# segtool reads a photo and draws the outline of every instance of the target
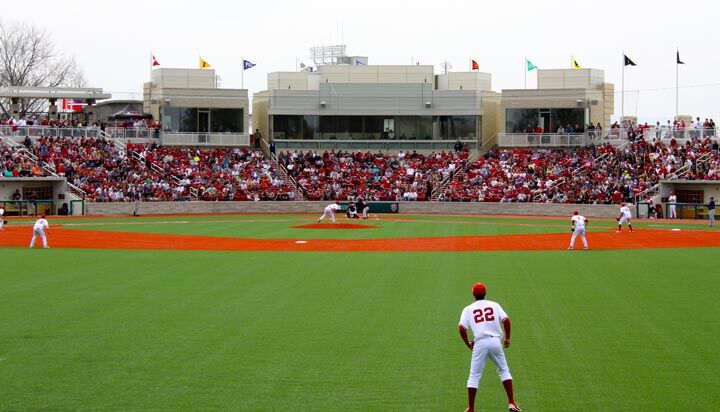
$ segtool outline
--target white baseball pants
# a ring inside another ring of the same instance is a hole
[[[574,247],[575,241],[578,234],[581,238],[584,248],[588,248],[588,245],[586,237],[586,232],[585,227],[576,227],[573,232],[571,237],[570,246],[572,248]]]
[[[42,239],[43,246],[44,248],[48,248],[47,240],[46,235],[43,229],[41,228],[35,228],[33,231],[33,236],[30,244],[30,248],[33,248],[37,237],[40,236]]]
[[[470,371],[467,383],[467,387],[472,388],[477,388],[485,365],[486,359],[490,358],[496,366],[501,381],[512,379],[502,346],[501,339],[496,337],[488,337],[486,338],[478,339],[474,341]]]

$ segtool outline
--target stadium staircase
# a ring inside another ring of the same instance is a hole
[[[474,153],[470,153],[465,163],[450,176],[441,181],[439,185],[434,188],[431,195],[431,201],[438,201],[440,194],[444,192],[445,188],[454,181],[464,177],[467,173],[466,170],[469,165],[473,163],[476,159]]]
[[[0,146],[9,148],[8,149],[13,153],[20,155],[23,160],[38,166],[47,174],[53,177],[65,179],[67,185],[66,192],[69,201],[78,200],[84,200],[88,194],[85,191],[70,182],[63,176],[59,176],[54,166],[48,163],[41,161],[23,145],[18,143],[11,138],[7,137],[0,131]]]
[[[291,176],[289,174],[286,168],[278,161],[278,157],[274,154],[270,152],[270,160],[272,165],[275,169],[280,177],[283,181],[288,183],[292,188],[295,194],[294,200],[298,201],[302,201],[307,200],[302,190],[298,185],[297,181]]]
[[[641,202],[647,199],[650,199],[659,204],[660,199],[656,199],[660,193],[660,182],[642,191],[635,195],[635,203]],[[685,164],[664,180],[678,180],[683,178],[692,172],[692,165]],[[709,163],[713,161],[713,156],[711,152],[707,152],[697,158],[694,164],[695,167],[702,163]]]
[[[108,141],[112,141],[116,151],[123,150],[127,155],[127,145],[120,140],[101,130],[98,135]],[[169,174],[159,166],[153,162],[150,162],[151,171],[161,175],[169,175],[173,182],[178,185],[182,185],[181,179],[177,176],[171,173]],[[191,200],[199,200],[199,193],[197,189],[191,186],[189,189]],[[132,156],[134,160],[141,164],[145,165],[146,161],[137,153],[133,150]]]

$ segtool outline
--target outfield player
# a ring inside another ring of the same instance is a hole
[[[3,231],[4,219],[4,209],[1,205],[0,207],[0,231]]]
[[[634,231],[632,227],[631,220],[631,215],[630,208],[623,202],[621,205],[619,218],[616,218],[618,224],[618,228],[616,233],[620,233],[622,228],[622,224],[627,224],[630,232]]]
[[[510,332],[511,328],[510,319],[498,303],[485,299],[486,287],[483,283],[475,283],[471,289],[476,301],[463,309],[459,323],[459,334],[466,345],[472,352],[470,371],[467,383],[468,397],[468,407],[465,412],[474,412],[474,407],[477,390],[486,360],[490,358],[495,365],[507,395],[509,412],[521,411],[514,399],[512,380],[503,349],[510,346]],[[467,330],[472,330],[473,342],[468,339]]]
[[[328,215],[331,219],[332,223],[335,223],[335,217],[334,213],[335,211],[340,209],[339,201],[338,203],[336,200],[336,202],[325,207],[323,215],[319,218],[318,218],[317,222],[319,223]]]
[[[571,223],[572,225],[571,229],[572,233],[570,245],[567,250],[573,250],[576,238],[579,234],[583,243],[583,249],[588,251],[588,243],[586,237],[586,224],[588,223],[588,219],[581,215],[579,215],[579,211],[575,210],[571,219]]]
[[[33,228],[33,236],[30,244],[30,248],[34,248],[35,241],[38,236],[42,238],[43,246],[44,248],[48,248],[46,232],[49,233],[49,227],[48,222],[46,219],[46,215],[42,214],[40,218],[35,221]]]
[[[677,219],[676,206],[677,198],[673,191],[669,197],[668,200],[669,210],[669,214],[668,218],[673,219]]]

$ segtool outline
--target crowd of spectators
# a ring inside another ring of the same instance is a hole
[[[401,152],[393,155],[383,153],[332,151],[319,154],[315,151],[304,152],[280,152],[278,160],[287,170],[288,174],[294,178],[308,200],[347,200],[361,196],[368,200],[400,200],[421,201],[429,199],[435,186],[443,180],[452,176],[455,171],[463,167],[468,158],[467,151],[432,153],[428,155]]]
[[[19,176],[39,176],[48,175],[37,165],[45,163],[50,169],[87,193],[87,200],[100,202],[145,201],[166,201],[189,200],[195,193],[201,200],[292,200],[295,192],[277,173],[271,162],[267,161],[260,153],[250,151],[246,148],[212,149],[161,147],[154,144],[128,144],[126,148],[118,148],[110,141],[100,138],[43,137],[35,139],[25,139],[24,147],[37,158],[37,162],[32,162],[18,150],[3,149],[1,174],[6,177]]]
[[[538,202],[607,204],[633,201],[639,193],[682,170],[684,179],[699,180],[720,180],[720,163],[718,159],[718,141],[707,138],[692,138],[682,146],[673,139],[667,144],[657,138],[650,141],[641,138],[618,148],[607,145],[570,149],[529,149],[495,150],[474,162],[444,189],[439,200],[445,201],[490,202]],[[698,157],[710,153],[709,161],[697,162]]]

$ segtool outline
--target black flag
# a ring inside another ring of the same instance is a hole
[[[679,64],[686,64],[682,61],[681,61],[679,54],[679,51],[677,51],[676,58],[676,63]]]
[[[624,65],[626,66],[630,65],[632,66],[636,66],[636,65],[630,58],[625,55],[624,56]]]

